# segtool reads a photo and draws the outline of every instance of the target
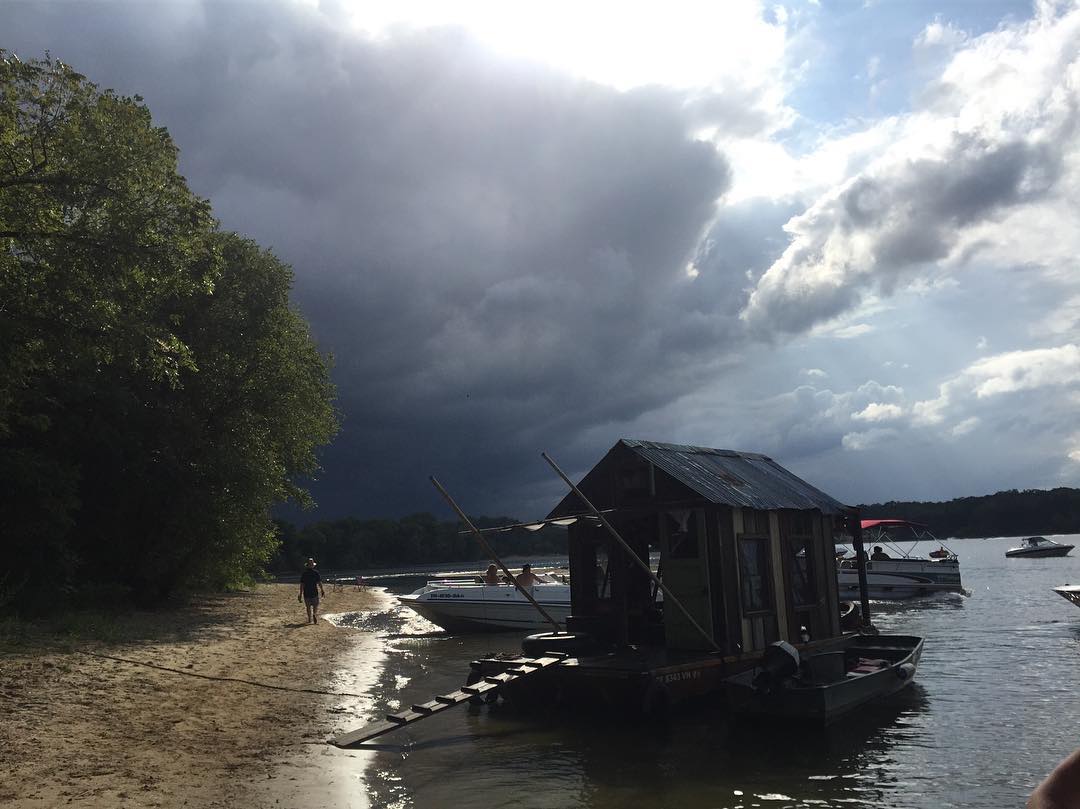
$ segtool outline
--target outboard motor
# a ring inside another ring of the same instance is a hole
[[[769,645],[766,649],[759,667],[760,671],[753,680],[753,688],[760,692],[769,693],[778,687],[785,679],[798,673],[800,669],[800,656],[798,651],[790,644],[784,641],[778,641]]]

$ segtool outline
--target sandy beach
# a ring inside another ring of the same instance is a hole
[[[4,765],[0,770],[0,804],[19,808],[65,806],[94,807],[365,806],[361,757],[324,744],[330,735],[363,722],[364,699],[340,694],[363,695],[365,677],[378,667],[379,646],[371,633],[336,628],[325,620],[310,626],[296,597],[296,585],[261,585],[248,592],[195,597],[187,606],[152,612],[133,612],[103,620],[88,616],[67,616],[64,623],[21,624],[6,638],[0,658],[0,748]],[[333,613],[371,610],[385,598],[380,591],[328,588],[322,611]]]

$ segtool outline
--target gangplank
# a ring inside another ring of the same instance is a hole
[[[430,717],[447,709],[494,692],[503,686],[558,664],[567,658],[563,655],[550,654],[539,658],[517,658],[511,661],[512,667],[499,674],[483,677],[476,682],[444,695],[438,695],[428,702],[412,705],[410,709],[386,715],[384,719],[339,736],[330,742],[336,746],[345,749],[357,747],[365,742],[392,731]]]

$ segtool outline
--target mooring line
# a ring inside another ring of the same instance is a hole
[[[306,693],[330,696],[364,698],[364,695],[346,692],[340,692],[303,688],[296,688],[259,682],[240,678],[208,675],[192,671],[184,670],[147,662],[78,649],[71,649],[76,653],[159,670],[181,675],[213,681],[226,682],[234,682],[262,688],[299,693]]]

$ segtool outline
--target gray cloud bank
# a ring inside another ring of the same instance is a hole
[[[678,94],[655,88],[622,93],[525,63],[500,61],[456,29],[403,30],[378,40],[352,33],[333,16],[295,5],[27,5],[8,9],[7,47],[29,58],[48,49],[102,85],[141,95],[182,148],[182,167],[195,191],[209,197],[223,225],[252,236],[295,266],[296,295],[322,346],[333,353],[345,430],[323,457],[325,471],[314,488],[323,515],[397,513],[432,505],[426,475],[435,470],[460,487],[469,508],[486,511],[523,476],[545,476],[534,454],[539,450],[568,451],[581,427],[627,419],[689,387],[722,349],[738,309],[724,298],[719,315],[684,271],[730,180],[729,166],[713,146],[689,138],[688,113]]]

